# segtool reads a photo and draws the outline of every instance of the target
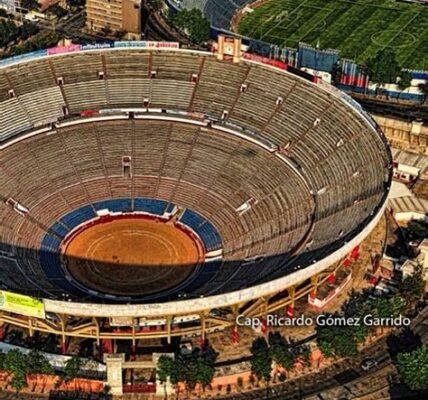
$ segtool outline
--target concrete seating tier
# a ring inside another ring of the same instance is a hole
[[[337,97],[294,75],[247,61],[236,64],[219,61],[210,54],[187,51],[114,50],[63,55],[0,68],[0,138],[2,142],[71,114],[113,108],[167,108],[166,119],[172,111],[188,112],[187,119],[202,114],[211,119],[223,119],[227,127],[277,146],[285,161],[257,144],[218,129],[164,119],[156,120],[137,119],[90,122],[56,128],[50,132],[23,139],[2,149],[0,159],[0,250],[12,252],[12,261],[5,262],[4,277],[16,289],[16,282],[9,274],[15,261],[28,278],[40,282],[34,293],[46,289],[46,296],[54,297],[59,289],[55,282],[54,254],[65,234],[104,207],[118,211],[141,211],[160,215],[174,205],[179,206],[181,220],[189,219],[192,229],[207,241],[206,250],[218,249],[220,241],[224,256],[220,266],[206,271],[205,278],[193,277],[188,286],[198,294],[227,292],[280,276],[323,257],[342,244],[364,226],[382,202],[387,188],[390,156],[383,140],[359,113]],[[21,215],[5,202],[11,198],[29,211]],[[67,216],[72,210],[85,210],[73,219]],[[53,267],[51,277],[42,266]]]

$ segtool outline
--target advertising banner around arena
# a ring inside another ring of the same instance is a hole
[[[254,61],[269,65],[285,70],[287,70],[287,64],[283,62],[278,60],[272,59],[254,54],[248,53],[243,53],[243,58]]]
[[[114,43],[104,42],[100,43],[98,43],[81,45],[80,48],[80,49],[84,51],[87,50],[95,50],[99,49],[112,48],[114,47]]]
[[[0,310],[6,311],[27,316],[41,318],[45,318],[45,314],[44,303],[37,299],[27,296],[19,294],[9,292],[5,291],[0,291]]]
[[[149,49],[159,49],[163,48],[174,49],[178,49],[179,47],[179,43],[177,42],[166,42],[146,41],[122,41],[118,42],[115,42],[114,45],[115,48],[128,47],[135,47]]]
[[[75,44],[73,45],[65,46],[61,47],[57,47],[49,48],[47,51],[49,56],[50,55],[60,54],[73,52],[80,51],[81,47],[80,45]]]
[[[0,66],[5,65],[13,64],[14,63],[22,60],[45,56],[47,55],[47,50],[40,50],[32,52],[31,52],[16,56],[9,57],[1,60],[0,62]]]

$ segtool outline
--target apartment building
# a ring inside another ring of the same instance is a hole
[[[92,32],[96,32],[108,30],[113,34],[116,32],[126,31],[129,39],[139,39],[141,31],[141,0],[86,0],[86,21],[87,29]]]

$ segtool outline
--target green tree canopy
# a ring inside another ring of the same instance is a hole
[[[370,80],[380,85],[384,85],[388,83],[395,83],[398,76],[400,76],[401,69],[396,57],[395,51],[389,48],[384,48],[386,49],[381,50],[374,56],[368,59],[366,63]]]
[[[372,313],[372,307],[368,301],[366,293],[359,293],[352,291],[347,301],[343,304],[342,309],[343,315],[347,318],[352,318],[356,317],[362,319],[364,316]],[[358,326],[354,326],[353,329],[355,340],[359,343],[363,342],[367,337],[370,331],[369,327],[363,324],[359,324]]]
[[[54,372],[53,368],[46,357],[42,353],[37,350],[32,350],[27,354],[28,370],[28,374],[53,374]]]
[[[412,75],[410,72],[406,71],[401,71],[400,76],[399,74],[399,79],[397,83],[398,87],[400,90],[404,90],[411,86],[412,76]]]
[[[330,357],[334,355],[342,357],[352,357],[356,355],[357,351],[357,340],[355,334],[354,327],[349,325],[343,326],[334,326],[316,325],[317,339],[317,344],[319,348],[325,356]],[[340,317],[339,313],[330,315],[335,318]]]
[[[400,314],[404,307],[404,302],[400,295],[395,295],[389,298],[385,297],[380,297],[370,300],[369,304],[371,307],[373,312],[377,317],[381,318],[396,317]]]
[[[294,365],[296,355],[293,351],[292,345],[278,332],[269,332],[268,340],[270,345],[269,349],[270,355],[273,361],[274,361],[288,371],[292,370]]]
[[[207,344],[203,350],[197,349],[190,354],[185,355],[179,354],[173,359],[165,355],[160,357],[157,366],[157,373],[158,377],[161,382],[166,382],[167,378],[169,377],[172,384],[176,384],[183,381],[192,390],[198,383],[204,388],[211,383],[215,373],[215,362],[218,354]]]
[[[161,355],[157,363],[156,367],[156,371],[157,377],[164,386],[165,394],[165,398],[167,395],[166,388],[166,384],[168,380],[169,377],[171,381],[172,381],[171,377],[174,375],[175,371],[175,363],[174,359],[166,355]],[[176,383],[178,382],[173,382]]]
[[[259,379],[266,380],[264,381],[269,382],[271,378],[272,368],[272,357],[269,350],[267,342],[264,338],[256,338],[253,342],[251,350],[251,372]]]
[[[73,356],[70,358],[65,362],[64,371],[63,370],[65,377],[64,379],[66,383],[76,378],[80,375],[80,371],[83,365],[82,359],[76,356]]]
[[[61,37],[55,32],[49,31],[45,30],[47,31],[42,31],[37,34],[33,36],[28,40],[26,40],[23,44],[12,47],[9,51],[5,56],[14,56],[34,51],[51,47],[56,45]]]
[[[399,287],[399,291],[404,300],[410,303],[416,301],[421,297],[424,292],[425,284],[422,275],[422,269],[419,265],[415,270],[414,274],[403,279]]]
[[[169,378],[173,375],[174,371],[175,364],[173,359],[170,357],[165,355],[161,355],[159,358],[156,369],[157,376],[161,383],[162,383],[166,382],[168,378]]]
[[[184,31],[190,38],[193,41],[200,44],[209,40],[210,36],[210,24],[208,20],[203,16],[202,12],[198,9],[195,8],[190,10],[184,9],[178,12],[173,19],[173,20],[177,27]]]
[[[13,374],[18,373],[23,373],[21,372],[27,373],[28,369],[28,361],[27,356],[18,349],[11,349],[6,355],[4,361],[4,367],[6,371]]]
[[[403,382],[409,386],[413,390],[424,390],[428,389],[428,349],[427,345],[424,345],[418,349],[411,352],[398,354],[397,361],[397,367]]]
[[[40,6],[37,0],[21,0],[21,7],[25,9],[32,10],[38,10]]]
[[[8,373],[12,374],[11,385],[16,391],[17,393],[25,387],[27,386],[26,377],[28,370],[28,357],[24,354],[18,349],[14,349],[9,351],[6,355],[4,359],[4,368]]]
[[[164,4],[165,3],[161,0],[147,0],[147,4],[148,4],[150,8],[156,11],[157,11],[163,8]]]
[[[426,82],[418,85],[419,90],[420,90],[423,95],[423,102],[426,102],[428,97],[428,82]]]

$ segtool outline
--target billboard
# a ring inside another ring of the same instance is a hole
[[[120,41],[114,43],[114,47],[116,48],[127,47],[135,47],[149,49],[179,49],[179,43],[177,42],[168,42],[146,41]]]
[[[2,310],[18,314],[25,315],[32,317],[41,318],[45,318],[45,314],[44,303],[40,300],[27,296],[10,292],[4,291],[0,291],[0,310]]]

